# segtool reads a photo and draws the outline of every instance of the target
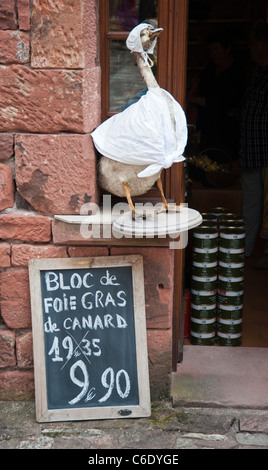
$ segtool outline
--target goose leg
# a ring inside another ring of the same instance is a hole
[[[123,184],[124,189],[127,200],[129,205],[132,212],[132,218],[135,219],[138,217],[141,218],[145,219],[146,217],[146,213],[147,212],[143,211],[140,213],[137,212],[132,201],[131,194],[131,190],[128,185],[125,181],[121,184]]]
[[[164,210],[168,211],[169,207],[165,196],[164,193],[162,182],[161,178],[158,178],[156,182],[156,184],[160,192],[161,196],[162,203],[163,207],[162,210],[160,208],[160,211],[162,211]]]
[[[135,208],[132,201],[131,194],[131,190],[126,182],[121,183],[123,184],[124,189],[127,200],[133,215],[135,212]]]

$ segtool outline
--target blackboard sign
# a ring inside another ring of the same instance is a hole
[[[87,258],[30,260],[29,266],[33,336],[36,407],[36,417],[39,422],[150,416],[150,406],[144,291],[143,261],[140,255]]]

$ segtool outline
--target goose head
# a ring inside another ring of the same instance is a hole
[[[150,51],[153,51],[157,38],[158,38],[163,30],[162,28],[155,28],[150,25],[146,25],[148,26],[143,29],[142,29],[140,34],[141,44],[144,51],[150,53]]]

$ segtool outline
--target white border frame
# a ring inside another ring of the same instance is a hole
[[[39,422],[69,421],[82,420],[148,417],[151,413],[150,392],[148,360],[146,325],[144,282],[143,259],[141,255],[123,255],[118,256],[79,258],[34,259],[29,261],[29,273],[31,300],[34,366],[35,391],[36,419]],[[136,343],[137,374],[139,398],[139,405],[127,406],[127,410],[131,411],[131,415],[123,416],[118,413],[124,406],[99,407],[58,409],[49,410],[47,403],[47,391],[44,334],[43,327],[43,315],[40,271],[56,269],[77,269],[107,267],[118,267],[121,266],[132,266],[134,316]]]

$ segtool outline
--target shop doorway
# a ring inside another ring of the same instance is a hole
[[[133,6],[127,19],[133,22],[150,18],[164,30],[157,52],[157,79],[160,86],[169,91],[187,112],[189,128],[189,144],[187,148],[187,156],[201,151],[197,126],[197,109],[193,106],[189,106],[189,95],[194,95],[196,79],[209,60],[206,38],[210,34],[221,31],[233,36],[238,46],[240,61],[247,63],[247,37],[254,20],[265,15],[267,8],[267,0],[240,0],[235,2],[218,0],[170,0],[134,1],[125,2]],[[122,87],[116,89],[116,84],[123,83],[129,93],[131,72],[125,80],[122,72],[128,64],[124,61],[130,54],[124,54],[123,46],[131,26],[123,27],[116,9],[121,2],[110,0],[102,0],[99,4],[100,46],[100,54],[102,74],[102,120],[117,112],[118,102],[122,97]],[[236,158],[227,155],[227,164],[232,164],[234,180],[231,185],[223,187],[208,187],[197,179],[190,185],[190,178],[185,180],[185,168],[180,163],[163,174],[163,184],[167,197],[179,203],[185,201],[201,213],[214,206],[225,206],[233,212],[241,213],[242,195],[239,179],[239,170]],[[176,371],[178,365],[183,359],[183,347],[189,340],[185,335],[185,289],[190,288],[188,270],[191,263],[189,256],[191,248],[191,233],[189,233],[189,242],[186,250],[178,250],[175,254],[173,345],[173,370]],[[265,273],[254,270],[253,262],[248,267],[246,292],[249,296],[247,300],[244,321],[244,332],[250,332],[249,342],[245,342],[245,346],[261,346],[254,342],[253,331],[263,339],[262,347],[267,347],[268,329],[265,317],[267,310],[265,304]],[[151,12],[142,17],[137,17],[137,13],[142,11],[141,6],[148,8]],[[255,254],[262,250],[262,240],[259,241]],[[150,197],[158,197],[157,189],[153,188]]]
[[[206,155],[211,160],[232,169],[230,181],[225,180],[221,181],[215,179],[210,180],[204,171],[199,171],[194,165],[190,166],[188,184],[186,195],[189,205],[201,212],[205,212],[214,207],[223,207],[235,214],[242,215],[242,189],[240,183],[240,170],[238,160],[238,113],[239,103],[243,95],[250,66],[248,39],[250,31],[255,21],[260,18],[267,19],[267,0],[251,1],[223,1],[189,0],[188,4],[186,106],[186,110],[189,129],[189,141],[186,152],[188,158],[203,163]],[[242,347],[268,348],[268,314],[267,299],[268,269],[261,269],[259,261],[264,252],[265,239],[259,234],[252,255],[245,261],[242,330]],[[225,46],[232,48],[237,65],[232,78],[227,76],[230,86],[229,92],[224,98],[224,105],[227,106],[227,102],[230,97],[230,90],[234,93],[228,109],[229,121],[223,119],[223,103],[219,101],[215,108],[216,96],[213,102],[214,110],[210,109],[205,112],[199,91],[210,83],[208,64],[214,55],[218,61],[220,53],[214,46],[220,41],[226,41]],[[191,290],[192,240],[190,235],[186,251],[185,270],[185,285],[187,296]],[[191,344],[188,312],[185,311],[186,326],[184,332],[184,344]]]

